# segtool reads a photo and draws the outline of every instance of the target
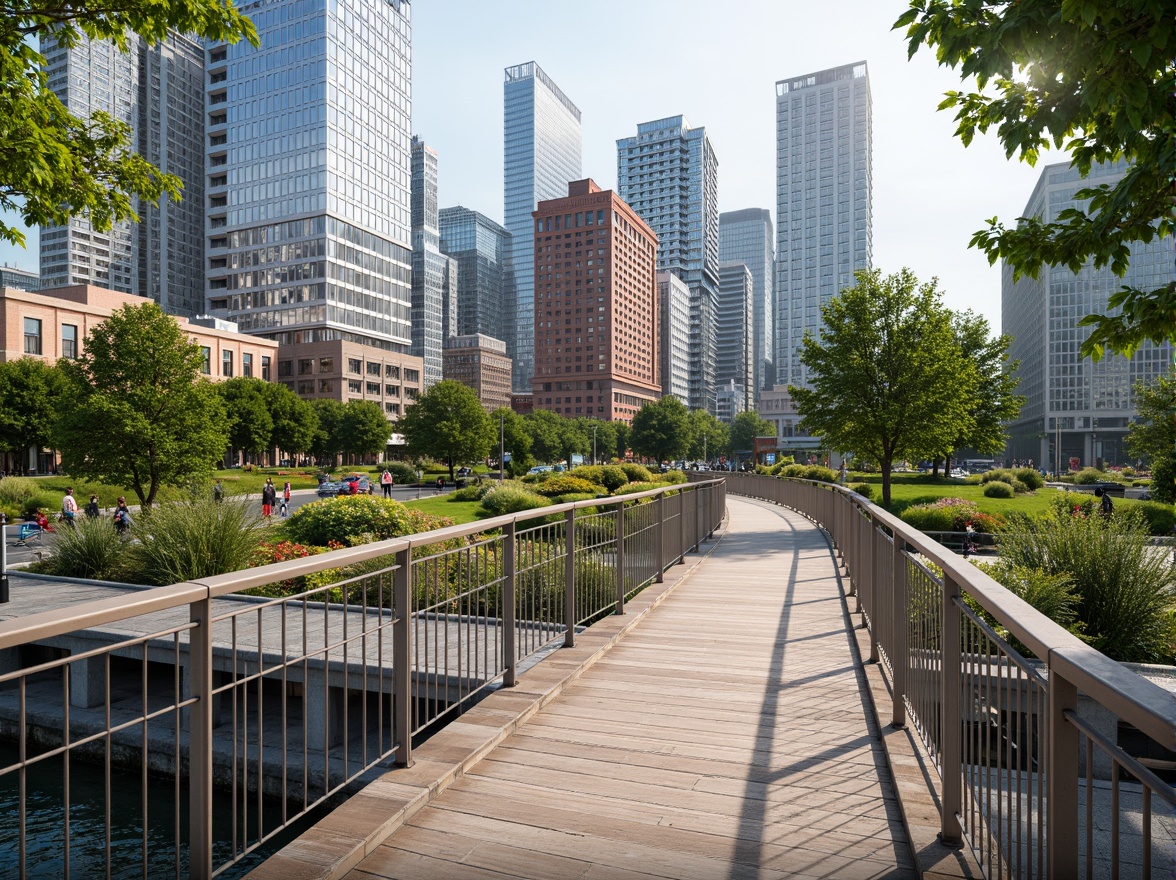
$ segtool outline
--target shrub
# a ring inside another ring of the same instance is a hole
[[[1044,478],[1038,470],[1028,467],[1014,469],[1013,473],[1016,478],[1026,485],[1029,491],[1036,491],[1044,487]]]
[[[985,497],[1006,499],[1014,497],[1015,493],[1014,487],[1008,483],[999,480],[995,480],[988,483],[984,488],[983,493]]]
[[[1092,494],[1061,491],[1058,495],[1051,499],[1051,512],[1055,517],[1063,515],[1089,517],[1093,512],[1095,505],[1095,498]]]
[[[628,482],[628,478],[623,469],[615,465],[588,465],[575,468],[572,475],[603,487],[610,493],[624,485]]]
[[[1140,512],[1145,519],[1150,535],[1170,536],[1176,524],[1176,517],[1172,505],[1165,504],[1157,501],[1142,501],[1132,507]]]
[[[968,474],[964,479],[964,483],[967,485],[980,485],[984,483],[987,473],[981,474]]]
[[[476,484],[471,484],[462,487],[451,493],[446,498],[451,502],[462,502],[475,501],[480,499],[482,494],[483,486]]]
[[[1014,477],[1010,477],[1009,484],[1017,494],[1021,494],[1029,492],[1029,487],[1024,482]]]
[[[659,488],[664,488],[665,484],[652,481],[638,482],[629,483],[613,494],[618,495],[624,495],[633,494]]]
[[[37,495],[37,484],[33,479],[18,477],[0,477],[0,506],[20,508],[24,503]]]
[[[286,536],[298,543],[326,546],[333,541],[343,546],[354,546],[373,541],[389,539],[451,525],[452,521],[447,518],[434,516],[392,500],[376,496],[357,495],[322,499],[300,507],[282,526]]]
[[[386,467],[393,477],[395,484],[415,484],[417,480],[417,470],[408,463],[396,461],[386,463]],[[382,467],[378,470],[382,473]]]
[[[263,525],[248,498],[229,498],[219,504],[208,498],[195,501],[170,503],[143,512],[135,521],[131,531],[137,542],[131,545],[130,566],[138,582],[165,585],[240,570],[248,567],[258,544]]]
[[[1004,522],[1004,518],[981,512],[974,502],[959,498],[941,498],[931,503],[911,506],[902,512],[901,519],[916,528],[926,532],[945,531],[965,531],[969,523],[977,532],[995,532]]]
[[[1077,615],[1083,626],[1084,638],[1097,649],[1113,659],[1125,662],[1171,663],[1176,642],[1176,574],[1166,553],[1157,553],[1151,545],[1143,514],[1126,507],[1110,518],[1065,514],[1040,518],[1016,517],[998,536],[998,550],[1007,564],[1071,577],[1078,597]]]
[[[869,483],[861,482],[858,482],[849,484],[849,489],[867,499],[871,499],[873,495],[873,488]]]
[[[627,462],[619,465],[620,469],[624,472],[629,482],[652,482],[653,476],[649,470],[643,466],[636,464]]]
[[[1065,573],[1051,574],[1039,569],[1015,565],[1004,559],[974,563],[1001,584],[1041,613],[1075,635],[1081,635],[1084,626],[1077,618],[1078,597],[1071,577]],[[1036,656],[991,615],[969,596],[965,596],[965,602],[1021,654],[1030,657]]]
[[[76,519],[74,528],[64,527],[58,528],[48,568],[52,574],[67,577],[103,580],[118,580],[133,576],[129,570],[131,545],[120,537],[111,518],[101,517],[93,519],[80,515]]]
[[[688,482],[687,476],[684,471],[676,470],[672,470],[658,475],[657,482],[664,484],[671,484],[676,485]]]
[[[1134,468],[1129,466],[1125,466],[1119,472],[1122,477],[1130,479],[1136,477],[1136,472]]]
[[[1078,485],[1087,485],[1095,483],[1104,482],[1113,479],[1114,475],[1097,469],[1092,467],[1087,467],[1073,475],[1074,483]]]
[[[817,465],[789,464],[783,467],[777,475],[784,478],[804,479],[829,483],[837,483],[841,480],[839,471]]]
[[[537,486],[537,492],[545,496],[552,497],[569,494],[588,494],[593,498],[601,488],[597,484],[570,474],[557,474]]]
[[[482,497],[481,506],[489,515],[496,516],[544,507],[551,503],[549,499],[520,485],[509,483],[493,488]]]
[[[554,497],[550,499],[551,503],[556,504],[568,503],[580,501],[593,500],[599,497],[595,491],[590,493],[570,493]],[[591,509],[584,509],[586,511]]]

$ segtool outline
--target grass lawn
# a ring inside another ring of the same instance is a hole
[[[1018,512],[1034,516],[1048,513],[1051,508],[1052,500],[1057,497],[1058,490],[1047,488],[1035,492],[1018,495],[1010,500],[984,497],[982,485],[970,485],[961,480],[940,477],[934,478],[926,474],[893,474],[891,488],[892,499],[891,511],[897,515],[910,506],[932,502],[944,497],[955,497],[975,502],[982,512],[1006,516],[1011,513]],[[874,488],[873,500],[878,503],[881,497],[881,474],[852,474],[849,482],[866,482]],[[1137,500],[1115,498],[1116,508],[1139,504]]]
[[[405,506],[419,509],[427,513],[450,518],[458,525],[478,521],[479,517],[480,506],[478,501],[453,501],[451,495],[442,495],[405,502]]]

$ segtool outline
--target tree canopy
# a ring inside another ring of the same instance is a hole
[[[861,270],[855,273],[856,284],[842,291],[822,309],[823,327],[820,339],[807,335],[800,358],[809,370],[811,387],[788,387],[802,419],[800,428],[822,438],[834,450],[851,451],[879,461],[882,469],[882,504],[889,505],[892,462],[931,448],[946,448],[969,424],[968,403],[976,383],[975,366],[963,354],[954,337],[951,314],[942,304],[935,280],[922,285],[908,269],[884,278],[878,270]]]
[[[1126,444],[1131,455],[1150,461],[1152,477],[1150,491],[1153,499],[1171,504],[1176,498],[1176,473],[1176,374],[1158,377],[1153,384],[1140,383],[1134,388],[1135,402],[1139,417],[1130,424]]]
[[[255,29],[230,0],[126,0],[117,4],[47,0],[35,4],[16,0],[0,2],[0,211],[17,211],[27,225],[66,224],[71,216],[84,214],[94,229],[105,232],[117,221],[136,220],[135,200],[155,203],[163,195],[179,200],[182,182],[176,176],[164,173],[133,152],[130,126],[98,111],[86,119],[74,117],[49,88],[44,56],[35,48],[39,41],[53,41],[68,48],[85,39],[107,40],[123,51],[140,36],[150,45],[165,40],[169,30],[217,41],[259,43]],[[19,228],[0,222],[0,239],[23,245],[25,237]]]
[[[969,447],[982,454],[997,454],[1004,450],[1008,439],[1004,425],[1016,419],[1025,403],[1026,398],[1015,393],[1020,380],[1015,374],[1020,362],[1007,362],[1007,354],[1011,339],[1007,334],[993,339],[987,319],[970,311],[954,314],[953,326],[956,342],[964,356],[974,367],[976,379],[968,403],[968,417],[948,456],[957,448]]]
[[[22,453],[31,447],[50,446],[52,429],[57,413],[56,400],[63,389],[59,371],[36,357],[23,357],[13,361],[0,362],[0,452]]]
[[[475,391],[461,383],[451,380],[443,380],[426,390],[414,405],[408,408],[397,423],[397,428],[404,435],[409,452],[414,455],[427,456],[447,462],[452,480],[455,462],[474,462],[484,458],[497,437],[496,425],[492,424]]]
[[[689,447],[690,437],[687,407],[675,396],[666,396],[657,401],[645,403],[634,416],[629,439],[629,444],[634,452],[658,462],[680,459]]]
[[[732,453],[746,451],[754,451],[754,441],[757,436],[776,436],[776,430],[774,424],[762,418],[755,411],[748,411],[736,415],[730,434],[729,446]]]
[[[346,451],[361,455],[377,455],[385,452],[392,430],[379,403],[375,401],[351,399],[344,406],[343,429],[347,446]]]
[[[996,217],[973,236],[971,245],[1011,265],[1016,276],[1036,276],[1042,266],[1063,265],[1076,272],[1088,259],[1121,275],[1126,271],[1132,242],[1146,242],[1175,232],[1173,170],[1176,164],[1176,20],[1170,0],[913,0],[894,28],[905,28],[911,57],[924,45],[935,49],[939,63],[960,71],[962,79],[976,78],[973,91],[949,91],[939,108],[956,108],[957,135],[966,146],[976,134],[994,128],[1008,156],[1033,164],[1048,147],[1069,151],[1072,166],[1085,178],[1094,164],[1124,161],[1128,168],[1117,184],[1085,187],[1075,194],[1086,206],[1062,210],[1055,221],[1021,217],[1015,228],[1006,228]],[[1094,327],[1081,352],[1098,360],[1107,349],[1129,356],[1144,340],[1166,341],[1176,326],[1176,281],[1145,291],[1124,286],[1109,299],[1109,315],[1089,315],[1080,324]]]
[[[263,382],[261,389],[273,426],[268,446],[296,455],[310,451],[318,434],[318,419],[315,408],[307,401],[299,397],[283,383]]]
[[[315,430],[309,448],[317,459],[332,459],[345,452],[346,442],[343,432],[345,424],[345,405],[340,401],[331,399],[320,398],[309,401],[315,418]]]
[[[262,385],[269,384],[258,378],[235,377],[216,386],[225,408],[229,430],[228,439],[230,448],[234,453],[239,450],[251,455],[259,455],[269,447],[274,428],[274,423],[267,406],[267,400]]]
[[[502,429],[503,452],[510,455],[510,474],[520,475],[526,472],[532,465],[533,460],[531,456],[532,438],[525,419],[508,407],[500,407],[491,413],[490,418],[492,429],[497,430],[500,425]],[[497,456],[499,450],[496,444],[492,444],[492,455]]]
[[[731,442],[729,427],[707,410],[691,410],[688,415],[688,426],[690,441],[686,454],[689,458],[697,460],[707,460],[729,449]]]
[[[78,360],[58,362],[68,387],[54,433],[67,472],[132,488],[142,506],[152,505],[162,485],[179,486],[210,477],[213,466],[228,446],[228,424],[220,396],[201,373],[203,357],[199,346],[187,339],[175,319],[163,313],[157,304],[149,302],[137,306],[125,305],[88,333]]]

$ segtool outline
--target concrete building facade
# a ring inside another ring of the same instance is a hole
[[[618,139],[618,194],[655,231],[659,244],[657,269],[681,276],[691,291],[690,322],[690,407],[715,412],[715,322],[717,307],[719,240],[717,197],[718,161],[704,127],[691,128],[682,115],[639,124],[636,137]]]
[[[613,191],[602,191],[591,179],[571,182],[564,198],[540,202],[533,219],[535,347],[534,408],[554,411],[565,416],[629,421],[645,402],[660,399],[658,308],[656,269],[657,237],[647,224]]]
[[[531,393],[535,365],[534,346],[536,334],[533,311],[535,299],[532,214],[540,201],[562,198],[567,192],[568,183],[582,178],[582,135],[580,110],[534,61],[506,68],[504,88],[504,225],[511,234],[512,261],[515,278],[515,304],[511,318],[514,325],[505,336],[513,370],[512,387],[517,394]]]
[[[389,421],[394,422],[418,399],[423,389],[423,361],[414,356],[347,340],[327,340],[319,342],[292,343],[280,346],[277,357],[275,381],[281,382],[305,400],[330,399],[345,402],[352,400],[370,400],[380,405]]]
[[[659,271],[656,277],[658,286],[660,334],[660,373],[663,395],[674,395],[684,404],[689,405],[690,351],[690,289],[680,277],[669,271]]]
[[[776,117],[777,121],[776,372],[780,384],[808,386],[807,370],[799,360],[805,332],[817,334],[822,323],[821,307],[841,290],[853,284],[853,272],[872,266],[872,107],[867,65],[864,61],[776,82]]]
[[[1036,279],[1027,276],[1014,280],[1011,265],[1002,267],[1002,332],[1012,337],[1008,358],[1019,361],[1017,392],[1028,398],[1017,420],[1007,426],[1009,434],[1007,457],[1066,472],[1075,461],[1081,468],[1099,462],[1124,465],[1130,461],[1124,442],[1129,424],[1137,416],[1134,389],[1138,383],[1150,383],[1171,370],[1173,344],[1143,343],[1130,359],[1111,353],[1096,363],[1079,353],[1091,329],[1077,325],[1086,314],[1106,313],[1109,297],[1124,285],[1148,291],[1176,281],[1176,243],[1171,237],[1131,245],[1128,272],[1120,278],[1107,266],[1097,270],[1089,260],[1076,274],[1063,266],[1043,267]],[[1119,181],[1127,169],[1124,164],[1094,166],[1085,180],[1065,163],[1046,165],[1022,215],[1052,221],[1065,209],[1085,206],[1074,197],[1079,190]]]
[[[487,412],[511,407],[511,365],[506,353],[506,342],[481,334],[449,337],[445,340],[444,363],[444,379],[460,382],[475,391]]]
[[[717,385],[728,394],[737,394],[740,398],[733,407],[726,407],[732,418],[739,412],[754,410],[755,391],[754,380],[754,312],[755,290],[754,278],[749,268],[742,262],[721,263],[716,326],[716,356],[715,373]]]
[[[766,209],[753,208],[719,214],[719,262],[743,262],[751,271],[754,288],[753,298],[754,314],[752,348],[754,375],[753,389],[757,393],[776,384],[775,363],[775,255],[774,226],[770,211]]]

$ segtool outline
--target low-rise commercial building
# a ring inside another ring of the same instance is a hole
[[[471,334],[447,338],[443,355],[443,374],[445,379],[459,382],[473,389],[487,412],[511,406],[511,360],[506,353],[507,349],[506,342],[483,334]]]

